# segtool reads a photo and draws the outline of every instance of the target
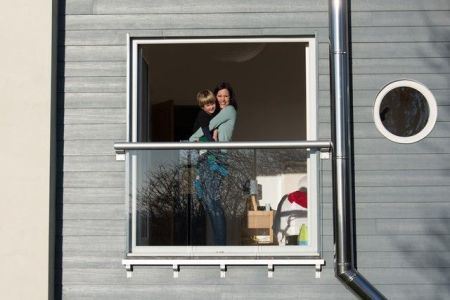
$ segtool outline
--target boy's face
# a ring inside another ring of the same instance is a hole
[[[213,114],[216,108],[216,104],[214,103],[209,103],[205,104],[202,108],[202,110],[209,114]]]

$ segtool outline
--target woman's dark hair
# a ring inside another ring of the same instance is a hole
[[[213,94],[217,97],[218,92],[223,89],[227,89],[230,95],[230,105],[232,105],[236,110],[238,109],[238,105],[236,100],[234,91],[230,83],[226,82],[220,82],[215,88]]]

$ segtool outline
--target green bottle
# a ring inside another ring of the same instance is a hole
[[[297,244],[301,246],[307,246],[308,244],[308,228],[306,224],[302,224],[300,228],[297,240]]]

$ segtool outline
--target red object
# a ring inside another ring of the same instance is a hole
[[[296,191],[289,194],[288,195],[288,200],[292,203],[294,202],[301,206],[305,208],[307,208],[307,193],[303,191]]]

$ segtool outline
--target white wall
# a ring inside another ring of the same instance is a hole
[[[56,11],[56,1],[32,0],[0,1],[0,38],[2,45],[0,49],[0,141],[0,237],[1,241],[0,254],[0,299],[45,299],[52,298],[53,285],[52,278],[53,261],[52,207],[51,202],[53,198],[52,177],[54,141],[54,128],[52,115],[54,111],[54,60],[56,56],[54,40],[52,35]]]
[[[269,203],[272,209],[276,210],[279,203],[283,196],[298,190],[303,187],[307,188],[308,186],[307,173],[288,173],[286,174],[281,174],[269,176],[257,176],[256,178],[259,185],[260,183],[262,190],[262,197],[258,201],[258,205],[264,206]]]

